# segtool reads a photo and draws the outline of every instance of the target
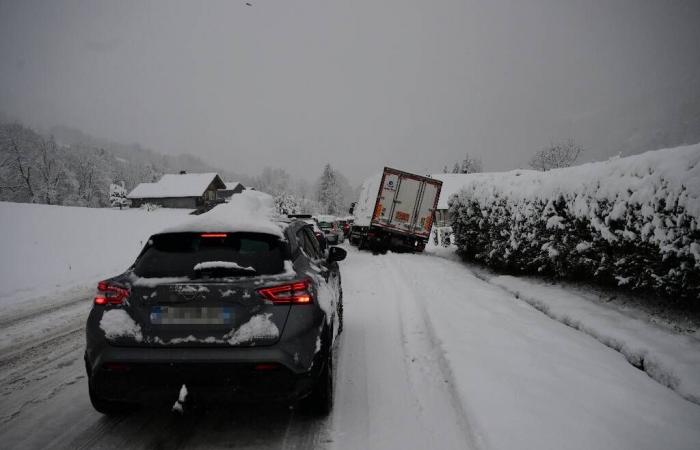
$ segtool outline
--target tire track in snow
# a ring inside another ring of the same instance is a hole
[[[346,384],[339,386],[339,399],[350,398],[352,404],[339,406],[334,423],[341,433],[336,448],[429,448],[439,442],[441,448],[476,448],[471,437],[464,426],[461,410],[454,408],[450,393],[444,386],[446,377],[436,358],[435,346],[412,298],[405,288],[408,281],[393,266],[397,263],[392,255],[374,255],[349,249],[350,256],[341,270],[353,274],[344,276],[345,283],[346,339],[343,362],[340,374]],[[348,442],[347,435],[353,434],[354,440]]]
[[[416,387],[416,392],[421,392],[420,387],[433,382],[431,392],[423,392],[420,400],[423,405],[429,405],[425,413],[430,415],[430,408],[435,408],[437,402],[447,399],[454,413],[449,419],[462,435],[454,434],[453,439],[460,441],[475,449],[484,448],[484,443],[472,426],[457,389],[455,378],[439,339],[436,334],[424,301],[430,297],[418,295],[408,284],[418,279],[415,274],[407,273],[407,267],[399,261],[404,255],[387,254],[386,257],[395,259],[395,263],[387,265],[388,271],[401,293],[400,297],[407,300],[400,303],[401,322],[403,326],[404,348],[407,360],[412,362],[412,380]],[[445,432],[438,432],[436,437],[445,438]]]

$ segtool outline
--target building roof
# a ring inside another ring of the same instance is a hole
[[[222,188],[224,185],[217,173],[194,173],[192,174],[165,174],[157,183],[141,183],[132,190],[127,197],[131,199],[138,198],[160,198],[183,197],[197,197],[202,196],[210,184],[217,179]]]
[[[439,180],[443,182],[439,199],[437,209],[448,209],[448,199],[454,194],[460,191],[463,186],[467,184],[470,176],[474,174],[468,174],[440,173],[431,175],[431,178]]]
[[[239,185],[243,187],[245,190],[245,186],[244,186],[240,183],[235,181],[227,181],[225,182],[226,188],[224,189],[229,190],[235,190]]]

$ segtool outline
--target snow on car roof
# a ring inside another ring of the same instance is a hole
[[[177,197],[194,197],[201,196],[218,175],[215,173],[194,173],[190,174],[165,174],[157,183],[141,183],[128,194],[127,198],[154,198]]]
[[[228,203],[222,204],[203,214],[189,218],[181,223],[164,229],[161,233],[193,232],[252,232],[269,234],[284,238],[283,229],[287,225],[277,220],[273,197],[268,194],[257,191],[246,190],[240,194],[232,197]]]

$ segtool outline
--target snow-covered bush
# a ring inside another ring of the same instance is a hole
[[[589,278],[634,289],[650,289],[666,295],[695,299],[700,297],[700,144],[656,151],[633,156],[543,172],[518,170],[505,173],[471,174],[462,190],[450,199],[450,216],[456,245],[463,256],[501,270],[519,273],[539,273],[569,278]]]
[[[128,207],[129,201],[127,198],[127,191],[123,182],[121,184],[117,184],[111,183],[109,189],[109,199],[111,207],[117,207],[121,209],[123,207]]]
[[[157,204],[149,203],[145,203],[140,206],[140,209],[147,211],[153,211],[159,209],[161,206]]]
[[[283,193],[274,197],[275,208],[278,214],[284,215],[291,214],[297,214],[301,213],[301,206],[299,201],[292,195],[287,193]]]

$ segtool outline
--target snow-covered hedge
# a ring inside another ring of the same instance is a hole
[[[546,172],[519,170],[503,173],[474,174],[466,180],[464,188],[450,199],[450,216],[456,245],[464,257],[510,272],[540,273],[569,278],[589,278],[635,289],[651,289],[660,293],[692,299],[700,299],[700,144],[648,152],[643,154]]]

